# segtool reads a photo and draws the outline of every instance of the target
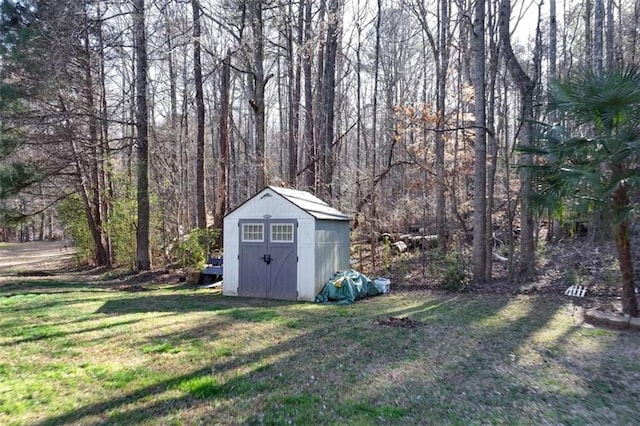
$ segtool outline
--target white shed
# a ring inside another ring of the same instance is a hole
[[[296,190],[269,186],[245,202],[227,215],[224,220],[224,249],[223,295],[290,300],[313,301],[327,280],[337,271],[349,268],[350,250],[350,218],[309,193]]]

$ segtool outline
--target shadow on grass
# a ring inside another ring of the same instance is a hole
[[[113,399],[88,405],[42,421],[40,425],[83,423],[98,417],[101,421],[134,423],[161,419],[174,413],[187,416],[190,422],[227,421],[237,424],[256,423],[279,424],[287,423],[304,424],[335,422],[338,417],[368,423],[402,418],[406,410],[386,401],[377,401],[367,388],[370,379],[367,360],[374,359],[380,364],[391,365],[406,361],[417,361],[424,350],[424,337],[446,339],[449,310],[463,311],[456,301],[440,300],[427,302],[409,309],[381,311],[370,305],[375,299],[349,307],[315,306],[311,309],[287,310],[294,303],[193,294],[194,295],[147,295],[105,303],[98,312],[116,314],[144,312],[219,311],[233,321],[253,322],[278,320],[278,317],[294,317],[300,324],[291,338],[277,339],[266,347],[237,356],[213,357],[206,367],[196,368],[190,373],[158,382]],[[377,326],[373,321],[382,314],[403,312],[425,321],[424,330],[407,330]],[[251,406],[246,412],[235,405],[244,401],[259,401],[264,408],[259,413]],[[504,303],[492,303],[489,308],[476,314],[478,320],[493,314],[502,307]],[[204,403],[208,408],[201,419],[190,417],[189,410]],[[193,336],[190,329],[170,336],[177,340]],[[210,328],[211,324],[194,324],[194,328]],[[434,328],[426,335],[421,333],[428,327]],[[227,410],[217,414],[214,410]]]
[[[527,313],[511,321],[493,323],[488,316],[469,323],[475,332],[464,336],[467,340],[466,345],[455,342],[461,336],[452,330],[448,340],[462,353],[448,357],[426,357],[440,366],[433,378],[426,381],[412,378],[373,391],[368,400],[374,406],[389,395],[403,394],[409,396],[399,404],[407,411],[425,413],[421,421],[452,424],[498,423],[517,424],[521,423],[586,424],[628,423],[637,416],[633,389],[639,387],[623,380],[625,372],[638,371],[640,363],[630,352],[628,360],[637,360],[620,367],[612,362],[616,345],[594,348],[595,357],[603,357],[602,371],[617,371],[617,375],[608,380],[597,379],[603,372],[592,364],[573,359],[571,336],[589,333],[577,325],[568,326],[564,332],[549,339],[551,343],[536,340],[535,336],[545,332],[547,322],[561,309],[562,303],[542,298],[530,298],[531,304]],[[627,388],[626,397],[621,397],[621,387]],[[603,389],[594,388],[593,381],[603,385]],[[615,333],[619,337],[629,335],[625,332]],[[410,313],[419,317],[419,308]],[[528,413],[525,420],[520,413]],[[639,348],[637,339],[633,348]]]
[[[125,325],[130,325],[139,322],[139,318],[138,319],[130,320],[100,325],[95,327],[89,327],[74,331],[67,331],[51,330],[52,325],[45,325],[42,327],[31,327],[25,330],[25,333],[29,334],[29,336],[18,340],[9,341],[4,343],[0,343],[0,346],[12,346],[18,344],[34,342],[51,339],[62,338],[69,336],[78,335],[95,331],[101,331]]]
[[[18,295],[40,294],[59,293],[91,292],[102,291],[108,290],[90,283],[79,281],[73,281],[50,279],[42,279],[38,280],[22,280],[12,281],[4,284],[0,284],[0,296],[11,297]]]
[[[167,390],[178,387],[181,383],[201,377],[204,377],[211,372],[210,368],[202,368],[194,372],[160,382],[156,384],[146,387],[121,397],[94,404],[88,405],[59,416],[49,418],[34,424],[41,425],[48,425],[71,424],[80,422],[90,416],[102,415],[108,410],[113,409],[166,392]],[[153,411],[145,404],[145,408],[137,410],[146,412],[147,419],[153,418]],[[172,402],[163,400],[161,404],[167,404],[171,406]],[[127,419],[133,423],[136,419],[132,417]]]
[[[134,297],[107,301],[95,312],[112,315],[116,314],[146,313],[157,312],[178,312],[217,311],[233,309],[244,309],[253,308],[258,309],[284,306],[296,303],[282,301],[228,297],[217,294],[193,292],[189,295],[181,291],[174,294],[159,294],[148,293]]]
[[[562,389],[562,373],[556,367],[570,368],[569,362],[545,353],[543,345],[532,344],[532,337],[544,331],[546,325],[562,305],[544,298],[528,297],[522,308],[512,309],[513,298],[441,296],[423,303],[413,301],[408,305],[378,302],[374,299],[348,307],[325,306],[308,309],[288,309],[291,303],[194,294],[188,295],[144,295],[124,300],[125,304],[115,305],[108,301],[99,311],[115,314],[137,312],[221,311],[230,321],[267,322],[283,317],[297,320],[296,332],[256,350],[222,357],[213,356],[202,365],[187,366],[191,371],[153,384],[112,399],[87,405],[42,421],[41,425],[93,422],[97,417],[100,422],[113,423],[166,422],[168,417],[191,423],[278,424],[323,424],[339,422],[353,424],[505,423],[571,422],[572,406],[588,414],[590,407],[578,398],[594,399],[593,395]],[[378,326],[374,320],[385,315],[410,316],[424,325],[409,329]],[[208,330],[220,322],[206,320],[172,336],[176,341],[193,337],[195,329]],[[558,345],[564,345],[579,328],[571,325],[564,334],[554,338]],[[519,358],[524,355],[533,357],[540,365]],[[609,381],[600,381],[604,393],[609,389]],[[589,371],[573,371],[586,379]],[[554,380],[558,380],[558,392],[553,392]]]

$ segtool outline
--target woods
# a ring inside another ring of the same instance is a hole
[[[640,7],[636,2],[572,1],[562,2],[435,0],[264,0],[194,0],[78,1],[2,0],[0,22],[0,240],[60,238],[63,230],[95,265],[120,265],[143,271],[168,261],[171,247],[195,229],[220,228],[223,216],[269,184],[308,190],[352,217],[352,241],[372,241],[383,232],[407,233],[412,225],[439,239],[439,249],[468,256],[476,284],[491,283],[494,234],[507,235],[509,280],[517,281],[534,274],[541,230],[557,236],[563,223],[587,222],[594,237],[616,237],[625,284],[625,312],[636,315],[632,265],[623,262],[626,229],[634,223],[633,201],[637,195],[634,161],[609,170],[615,178],[597,204],[558,201],[539,209],[535,195],[545,187],[535,174],[536,167],[548,165],[550,146],[549,129],[561,130],[580,140],[618,135],[618,117],[594,115],[585,118],[553,103],[558,81],[569,81],[587,71],[601,77],[638,61]],[[622,221],[602,219],[608,204],[627,212]],[[614,98],[635,112],[637,98]],[[628,132],[626,142],[637,142],[637,134]]]

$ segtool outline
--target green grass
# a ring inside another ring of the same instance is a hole
[[[627,424],[636,422],[640,389],[640,333],[590,328],[577,324],[572,307],[545,298],[423,293],[389,294],[347,307],[223,297],[210,290],[185,291],[168,287],[140,293],[115,292],[95,285],[40,280],[8,282],[0,287],[0,424],[281,424],[314,425],[544,423],[601,424]],[[424,324],[415,328],[380,326],[376,320],[408,316]]]

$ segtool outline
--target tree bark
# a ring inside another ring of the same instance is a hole
[[[551,82],[557,78],[557,27],[556,0],[550,0],[549,7],[549,31],[548,70],[548,86],[550,86]],[[550,114],[549,120],[553,125],[557,118],[554,110]]]
[[[548,71],[547,86],[551,88],[551,84],[557,77],[557,23],[556,0],[550,0],[549,7],[549,37],[548,60]],[[557,240],[560,229],[560,222],[558,219],[550,217],[547,232],[547,241],[554,242]],[[557,113],[555,109],[551,109],[548,119],[550,124],[555,125],[558,119]]]
[[[288,4],[288,13],[289,17],[287,29],[288,71],[290,82],[288,92],[289,99],[288,132],[288,149],[289,153],[287,173],[289,184],[295,187],[298,157],[299,141],[300,106],[301,94],[301,56],[294,53],[294,45],[293,24],[294,16],[292,2]],[[301,50],[303,39],[304,5],[301,1],[298,9],[297,22],[296,48]]]
[[[98,4],[98,13],[99,17],[97,25],[100,61],[99,73],[100,75],[100,95],[101,99],[100,120],[100,142],[99,147],[100,169],[100,183],[103,193],[102,198],[101,209],[103,220],[108,223],[112,218],[113,204],[115,194],[113,182],[113,169],[112,156],[109,144],[109,127],[106,79],[105,62],[106,62],[105,47],[102,26],[102,16],[100,6]],[[110,230],[107,229],[104,233],[104,244],[108,260],[108,265],[112,265],[114,261],[113,240]]]
[[[136,65],[136,119],[137,141],[137,229],[136,237],[137,247],[136,253],[137,257],[136,263],[138,271],[149,270],[151,266],[149,235],[150,211],[148,165],[148,125],[147,94],[147,60],[145,18],[145,0],[134,0],[134,22]]]
[[[616,227],[616,246],[618,254],[619,266],[622,276],[622,297],[623,313],[627,314],[633,317],[638,317],[638,309],[633,274],[633,262],[631,256],[629,236],[629,220],[624,221]]]
[[[584,66],[592,68],[593,61],[593,43],[592,22],[593,0],[585,0],[584,26],[585,41],[584,60]]]
[[[606,46],[606,50],[605,69],[610,70],[614,65],[614,51],[615,47],[614,38],[615,28],[613,12],[613,0],[608,0],[606,8],[606,28],[605,32]]]
[[[207,225],[206,220],[206,205],[205,186],[204,163],[205,137],[204,139],[205,115],[201,55],[201,44],[200,7],[199,0],[192,0],[193,22],[193,42],[195,95],[197,124],[196,151],[196,197],[197,227],[201,229],[205,229]]]
[[[93,228],[95,251],[95,258],[97,265],[103,266],[110,264],[110,257],[106,249],[105,244],[102,211],[101,207],[103,190],[100,186],[100,170],[99,145],[97,111],[95,101],[91,54],[88,30],[84,29],[84,52],[83,61],[85,76],[86,99],[89,118],[88,122],[91,156],[87,159],[89,166],[90,187],[88,189],[91,195],[88,198],[90,213],[93,219]],[[88,26],[88,19],[85,9],[84,14],[85,20]]]
[[[333,154],[334,125],[335,113],[335,86],[336,60],[338,45],[338,34],[340,26],[339,4],[339,0],[330,0],[327,11],[327,20],[328,20],[323,71],[322,100],[322,115],[323,121],[321,124],[323,127],[321,145],[321,175],[320,190],[321,198],[329,200],[332,198],[332,184],[334,163]]]
[[[638,317],[638,308],[635,290],[634,278],[629,233],[629,220],[626,219],[616,226],[615,234],[617,251],[618,253],[619,267],[622,277],[622,297],[623,313],[627,314],[633,317]],[[628,188],[622,183],[614,192],[612,198],[615,207],[619,209],[627,208],[629,203]]]
[[[593,44],[594,50],[593,65],[594,69],[599,76],[603,72],[603,41],[604,19],[604,7],[603,0],[595,0],[594,23],[594,33]]]
[[[302,0],[305,4],[305,43],[307,46],[304,53],[303,62],[305,104],[305,125],[304,130],[305,152],[305,162],[309,165],[305,174],[305,187],[309,190],[314,190],[315,186],[317,165],[316,161],[317,155],[314,127],[314,102],[312,84],[312,56],[310,47],[313,39],[312,16],[312,0]]]
[[[230,91],[230,71],[231,51],[229,49],[223,63],[221,78],[221,98],[219,132],[219,146],[220,150],[218,159],[216,199],[214,217],[214,227],[221,230],[223,226],[223,220],[226,209],[227,202],[228,186],[227,178],[229,169],[229,131],[228,127],[229,117]]]
[[[499,29],[506,65],[516,86],[519,90],[521,98],[521,114],[522,126],[519,139],[521,145],[529,147],[532,143],[532,130],[531,125],[533,118],[533,95],[536,84],[534,80],[526,74],[516,57],[511,46],[509,24],[511,13],[511,5],[509,0],[501,0],[500,6]],[[532,158],[530,154],[523,154],[520,159],[520,163],[523,167],[521,173],[521,186],[522,190],[521,201],[520,268],[520,275],[524,277],[533,275],[535,267],[534,222],[530,207],[530,199],[533,191],[531,178],[526,168],[532,164]]]
[[[252,31],[252,42],[253,56],[252,71],[254,83],[254,98],[249,101],[254,114],[256,139],[255,152],[256,180],[256,191],[262,190],[266,185],[265,139],[265,88],[270,76],[265,77],[264,70],[264,44],[262,6],[262,1],[249,1],[247,7],[248,7],[250,23]]]
[[[496,87],[499,68],[500,51],[495,26],[497,4],[490,3],[486,12],[486,26],[488,29],[488,48],[490,56],[488,62],[488,79],[485,96],[489,101],[485,103],[486,121],[487,154],[488,164],[486,182],[486,196],[487,194],[485,221],[486,221],[484,242],[485,246],[485,278],[488,282],[492,280],[493,252],[493,220],[492,213],[494,209],[495,199],[495,188],[498,157],[498,143],[497,132],[495,126],[496,107],[499,103],[496,98]]]
[[[486,222],[486,172],[486,116],[485,93],[485,9],[486,1],[478,0],[475,7],[471,38],[473,57],[472,79],[474,90],[475,138],[474,151],[474,202],[473,257],[473,275],[475,283],[481,284],[487,281],[486,247],[485,242],[487,238]]]
[[[436,187],[436,232],[438,236],[439,248],[446,251],[447,233],[446,226],[447,222],[446,218],[445,175],[445,161],[444,132],[445,126],[448,65],[449,58],[448,39],[449,25],[448,0],[440,0],[440,15],[438,18],[438,34],[437,53],[433,53],[436,57],[436,107],[437,111],[436,118],[436,127],[435,142],[436,158],[435,167],[438,180]]]

